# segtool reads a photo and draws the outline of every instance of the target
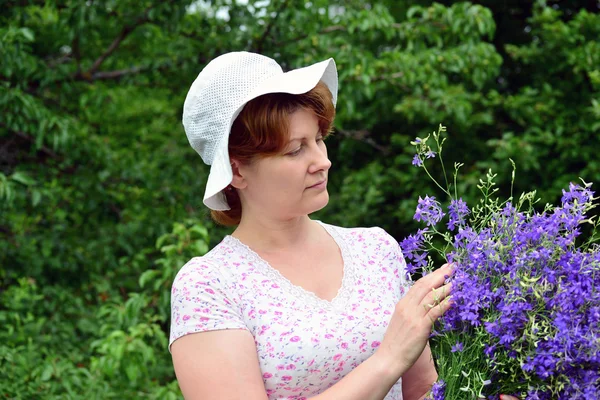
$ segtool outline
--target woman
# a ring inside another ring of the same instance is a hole
[[[238,52],[225,54],[210,62],[191,86],[184,105],[183,122],[190,144],[211,167],[204,200],[216,222],[237,227],[234,232],[203,257],[192,258],[179,272],[173,284],[170,348],[178,381],[186,399],[422,399],[437,378],[427,341],[433,322],[449,308],[450,285],[444,283],[451,271],[449,264],[416,282],[408,291],[405,276],[405,263],[397,242],[380,228],[340,228],[312,220],[307,216],[328,204],[327,180],[330,164],[323,139],[329,134],[334,119],[338,77],[333,59],[285,73],[274,60],[258,54]]]

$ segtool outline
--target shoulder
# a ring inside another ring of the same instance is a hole
[[[375,244],[393,246],[398,246],[398,241],[380,227],[375,226],[373,227],[342,227],[320,222],[328,231],[332,231],[338,234],[346,241],[355,244],[361,243],[368,244]]]
[[[220,243],[203,256],[194,257],[187,261],[178,271],[173,281],[172,287],[172,291],[175,292],[179,289],[184,289],[190,286],[204,285],[208,284],[215,285],[225,285],[225,274],[223,274],[223,264],[220,257],[222,244]]]
[[[327,224],[321,223],[329,233],[338,238],[338,242],[343,242],[350,251],[358,252],[358,254],[379,254],[386,257],[396,257],[403,258],[399,243],[396,239],[380,227],[343,227]]]
[[[207,275],[214,274],[215,269],[212,262],[213,261],[203,256],[201,257],[193,257],[182,266],[179,270],[175,277],[174,282],[185,280],[192,276],[196,275]]]

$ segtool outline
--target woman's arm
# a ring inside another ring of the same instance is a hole
[[[256,400],[266,400],[267,397],[259,365],[254,339],[249,331],[237,329],[219,330],[188,334],[174,341],[171,347],[172,357],[178,383],[186,400],[237,400],[241,399]]]
[[[393,385],[402,377],[402,388],[404,400],[415,400],[424,399],[437,378],[437,374],[433,362],[429,346],[427,346],[415,364],[402,374],[402,371],[394,370],[390,367],[385,365],[385,361],[378,358],[377,352],[332,387],[319,395],[309,399],[314,400],[344,399],[349,400],[381,400],[387,395]]]
[[[422,354],[412,367],[402,376],[402,390],[404,400],[416,400],[423,399],[427,394],[438,377],[433,360],[429,344],[424,349]]]
[[[309,400],[382,400],[402,375],[402,371],[391,365],[386,363],[385,359],[376,353],[370,357],[353,370],[337,383],[322,393],[314,397],[310,397]]]

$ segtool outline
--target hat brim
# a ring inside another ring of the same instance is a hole
[[[234,121],[247,103],[252,100],[263,95],[277,93],[300,94],[306,93],[315,87],[322,80],[331,92],[334,106],[337,102],[338,78],[335,62],[331,57],[330,59],[305,67],[275,75],[267,79],[254,91],[248,97],[232,116],[229,125],[229,132]],[[233,175],[228,150],[229,135],[226,135],[218,146],[211,166],[204,197],[203,203],[212,210],[225,211],[230,209],[225,196],[222,192],[231,182]]]

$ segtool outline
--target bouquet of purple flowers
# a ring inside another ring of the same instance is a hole
[[[543,210],[535,209],[535,191],[501,201],[496,195],[495,176],[490,170],[478,186],[484,196],[471,208],[456,194],[456,178],[461,164],[455,164],[453,185],[442,186],[431,174],[426,164],[428,159],[437,158],[443,165],[442,152],[444,126],[435,133],[410,143],[417,149],[412,165],[420,166],[449,199],[446,211],[435,197],[419,198],[414,218],[427,226],[400,242],[408,264],[408,273],[429,273],[433,268],[433,251],[457,265],[451,278],[453,307],[435,324],[430,343],[440,378],[429,393],[430,399],[498,399],[499,393],[512,394],[522,399],[600,399],[600,249],[597,232],[598,222],[586,215],[595,205],[590,183],[572,184],[564,190],[560,206],[546,205]],[[584,226],[590,233],[586,240],[581,233]],[[513,162],[512,183],[516,176]]]

